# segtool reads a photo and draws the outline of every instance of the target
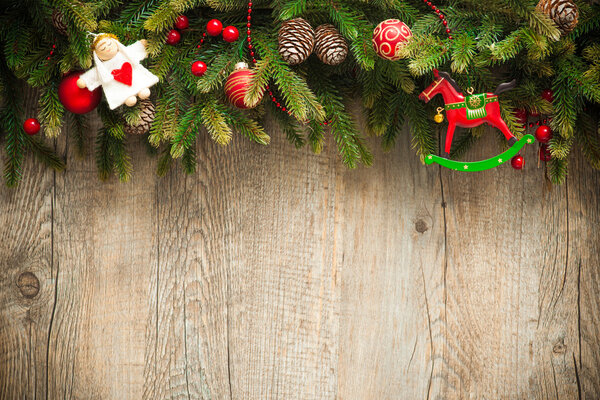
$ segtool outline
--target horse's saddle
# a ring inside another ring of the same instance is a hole
[[[488,97],[488,93],[482,93],[480,94],[468,95],[463,102],[453,103],[445,105],[446,110],[454,110],[464,108],[466,108],[467,119],[470,120],[484,118],[488,115],[487,114],[486,105],[490,103],[498,101],[498,97],[494,96]]]

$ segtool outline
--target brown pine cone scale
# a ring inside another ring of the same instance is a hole
[[[291,65],[296,65],[304,62],[313,51],[314,43],[314,32],[310,24],[305,20],[301,18],[296,18],[283,23],[279,31],[278,39],[279,43],[279,53],[286,62]]]
[[[337,65],[343,62],[347,56],[348,52],[348,45],[345,39],[333,25],[329,24],[325,24],[318,27],[315,32],[315,53],[322,62],[329,65]]]

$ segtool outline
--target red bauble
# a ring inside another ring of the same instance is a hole
[[[526,110],[521,109],[517,109],[516,111],[515,109],[515,116],[517,120],[518,123],[522,125],[525,125],[527,122],[528,115]]]
[[[521,170],[524,166],[524,158],[520,155],[515,155],[511,160],[511,165],[514,169],[519,170]]]
[[[551,139],[553,135],[551,130],[548,126],[544,125],[540,125],[537,129],[535,133],[536,140],[537,140],[542,143],[548,143],[550,139]]]
[[[255,73],[249,69],[247,64],[242,62],[235,65],[235,70],[228,78],[225,84],[225,94],[231,103],[238,108],[245,109],[250,107],[243,101],[250,86],[250,81]]]
[[[216,36],[220,35],[223,29],[223,25],[222,25],[221,21],[220,21],[216,19],[211,19],[207,24],[206,29],[207,33],[211,36]]]
[[[207,69],[207,65],[204,62],[200,61],[196,61],[191,65],[191,70],[192,74],[198,77],[199,77],[203,76]]]
[[[181,16],[178,16],[175,22],[175,28],[182,30],[187,29],[189,26],[189,22],[188,18],[184,15],[179,15]]]
[[[173,29],[171,30],[170,30],[167,36],[166,43],[170,45],[176,45],[181,39],[181,35],[178,30]]]
[[[390,19],[382,22],[376,27],[373,33],[372,43],[375,51],[379,57],[394,61],[399,60],[401,57],[399,53],[401,48],[412,35],[410,28],[404,23],[396,19]]]
[[[82,72],[74,72],[63,78],[58,88],[58,92],[59,100],[68,111],[77,114],[85,114],[95,109],[100,102],[102,96],[100,87],[96,88],[95,90],[91,91],[86,88],[81,89],[77,85],[77,81]]]
[[[553,91],[549,89],[547,89],[542,91],[541,96],[544,99],[549,102],[553,102]]]
[[[546,162],[550,161],[552,157],[549,147],[547,144],[543,144],[540,146],[540,150],[539,152],[540,156],[540,160]]]
[[[233,26],[228,26],[224,28],[222,32],[223,38],[226,42],[230,42],[231,43],[237,41],[239,37],[239,32],[237,28]]]
[[[39,121],[35,118],[29,118],[24,122],[23,127],[24,131],[29,135],[33,135],[37,134],[40,130],[40,125]]]

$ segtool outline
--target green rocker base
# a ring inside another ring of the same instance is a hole
[[[458,171],[475,172],[487,170],[495,168],[509,161],[513,157],[518,154],[523,147],[527,144],[534,143],[535,139],[531,134],[526,135],[506,151],[495,157],[485,160],[474,162],[464,162],[452,160],[433,155],[428,155],[425,159],[425,163],[429,165],[436,163],[446,168]]]

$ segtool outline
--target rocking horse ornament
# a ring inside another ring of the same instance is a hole
[[[461,162],[452,160],[434,155],[428,155],[425,160],[426,164],[430,165],[435,162],[447,168],[460,171],[481,171],[494,168],[507,162],[521,150],[525,144],[534,142],[533,135],[525,135],[520,141],[513,135],[501,116],[498,95],[512,89],[516,86],[516,82],[504,83],[499,85],[493,93],[472,94],[472,88],[466,97],[461,91],[457,84],[448,73],[434,70],[435,81],[424,91],[420,94],[419,99],[427,102],[440,93],[444,100],[448,123],[448,128],[445,141],[445,154],[447,158],[450,152],[454,133],[456,127],[472,128],[485,123],[497,128],[502,132],[510,145],[510,149],[503,153],[490,159],[476,162]]]

